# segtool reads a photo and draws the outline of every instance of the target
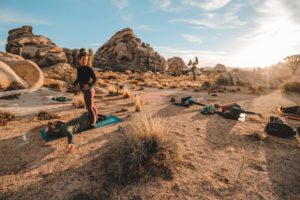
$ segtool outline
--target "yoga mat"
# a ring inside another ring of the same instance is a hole
[[[289,119],[296,120],[300,121],[300,116],[295,114],[284,113],[281,109],[282,108],[277,108],[277,112],[281,115]]]
[[[124,121],[123,120],[115,116],[111,115],[107,116],[107,119],[103,120],[104,121],[98,122],[95,126],[95,128],[99,128],[105,126],[117,123]],[[46,133],[45,129],[44,129],[40,131],[40,133],[43,138],[46,142],[52,141],[66,136],[63,135],[60,135],[56,137],[49,137]],[[78,132],[81,133],[86,131],[81,131],[83,132]],[[90,128],[89,130],[91,130]]]

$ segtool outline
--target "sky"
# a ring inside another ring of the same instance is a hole
[[[95,51],[119,30],[128,27],[132,28],[137,36],[144,42],[149,43],[158,53],[166,58],[178,56],[187,61],[197,56],[199,60],[199,67],[214,66],[219,63],[232,67],[264,67],[282,61],[285,56],[300,53],[300,0],[0,0],[0,51],[4,51],[9,30],[26,25],[33,25],[33,34],[43,35],[51,39],[56,45],[67,48],[93,48]]]

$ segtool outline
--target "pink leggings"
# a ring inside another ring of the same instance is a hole
[[[91,125],[95,125],[96,123],[97,118],[97,114],[98,114],[95,106],[94,103],[95,90],[92,88],[86,91],[84,91],[84,99],[86,108],[88,111],[91,121]]]

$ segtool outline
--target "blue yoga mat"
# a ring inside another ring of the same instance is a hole
[[[100,122],[95,125],[95,128],[98,128],[112,124],[118,123],[123,121],[123,120],[115,116],[111,115],[110,115],[106,117],[108,118]],[[52,141],[66,136],[63,135],[61,135],[54,137],[49,137],[46,133],[45,129],[44,129],[40,131],[40,133],[43,138],[46,142]],[[83,131],[79,133],[85,132]]]

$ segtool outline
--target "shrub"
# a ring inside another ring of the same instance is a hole
[[[108,87],[106,88],[109,93],[109,95],[115,96],[113,95],[118,95],[118,90],[117,86],[113,85],[108,85],[110,86],[106,86]]]
[[[127,87],[124,87],[121,92],[123,96],[125,99],[133,97],[132,96],[132,95],[130,91],[129,91]]]
[[[134,104],[136,112],[140,112],[142,109],[144,102],[142,97],[140,96],[135,96],[134,100]]]
[[[83,94],[81,92],[76,95],[74,95],[73,102],[74,107],[78,108],[83,107],[85,106]]]
[[[123,133],[117,138],[113,138],[113,143],[104,156],[104,170],[109,182],[123,185],[127,185],[138,181],[144,177],[161,177],[165,179],[172,179],[178,156],[177,153],[177,145],[167,137],[167,131],[165,123],[161,118],[154,118],[144,115],[137,115],[126,127],[120,127],[119,131]]]
[[[289,92],[300,93],[300,82],[298,81],[290,81],[292,82],[287,82],[282,84],[280,87],[280,89],[284,92]]]
[[[0,112],[0,124],[1,126],[5,126],[6,125],[8,121],[10,121],[15,117],[12,113],[8,112]]]
[[[56,114],[45,111],[41,111],[34,117],[40,120],[48,120],[58,118],[58,115]]]

